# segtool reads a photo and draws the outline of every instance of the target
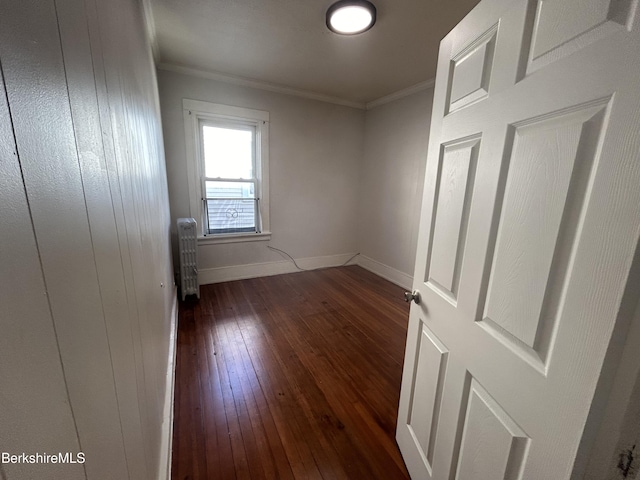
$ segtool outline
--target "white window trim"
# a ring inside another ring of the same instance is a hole
[[[185,132],[186,158],[190,207],[190,216],[196,219],[199,226],[198,237],[198,244],[210,244],[231,243],[269,240],[271,235],[269,217],[269,112],[239,107],[187,99],[183,99],[183,112]],[[258,201],[261,223],[261,233],[243,233],[204,235],[203,224],[204,217],[202,184],[201,179],[202,171],[199,134],[199,124],[200,120],[237,120],[256,126],[256,177],[259,182]]]

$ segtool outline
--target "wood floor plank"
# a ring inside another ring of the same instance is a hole
[[[187,381],[184,389],[186,402],[185,407],[186,417],[190,426],[188,433],[188,441],[190,464],[192,466],[195,476],[201,477],[206,474],[206,455],[201,407],[202,393],[200,388],[198,363],[195,342],[195,320],[196,314],[189,316],[185,331],[187,344],[182,356],[184,364]]]
[[[303,363],[312,373],[319,383],[323,385],[325,396],[330,406],[331,415],[327,415],[327,422],[335,425],[346,433],[352,444],[350,462],[365,459],[359,473],[364,478],[398,478],[393,466],[385,461],[386,468],[376,472],[377,463],[381,453],[378,448],[380,444],[379,439],[372,440],[371,433],[359,416],[354,406],[360,402],[367,402],[371,399],[362,398],[362,393],[354,383],[354,378],[346,370],[350,362],[345,362],[335,358],[331,354],[327,355],[325,351],[330,351],[328,341],[322,349],[313,345],[313,333],[305,328],[306,323],[304,317],[298,317],[298,328],[287,328],[285,334],[301,347]]]
[[[216,472],[223,478],[230,478],[235,476],[233,465],[228,459],[232,457],[231,443],[221,388],[221,375],[218,368],[217,359],[217,353],[218,347],[214,330],[215,326],[212,316],[203,314],[199,319],[196,331],[198,347],[200,381],[203,399],[205,440],[206,448],[206,460],[207,473]]]
[[[297,381],[289,381],[283,373],[288,370],[288,362],[282,360],[282,355],[290,351],[289,345],[274,350],[274,346],[263,329],[264,324],[270,325],[270,315],[266,309],[255,309],[251,302],[247,302],[246,298],[252,298],[246,288],[244,283],[236,282],[238,296],[234,300],[241,310],[239,322],[244,325],[243,336],[250,354],[250,358],[262,390],[270,399],[269,405],[272,419],[277,416],[280,429],[288,430],[295,422],[299,438],[304,437],[300,432],[309,431],[309,427],[300,415],[300,404],[298,400],[305,397],[296,394],[299,389]],[[326,469],[326,463],[315,461],[323,479],[337,478],[334,472]],[[322,454],[328,446],[323,446],[314,450],[318,454]],[[282,401],[286,398],[291,400],[284,410]],[[281,388],[272,388],[273,383],[276,387],[285,385],[289,395]],[[309,454],[312,448],[316,445],[309,445]]]
[[[326,458],[332,454],[330,445],[326,444],[322,436],[317,435],[317,429],[312,415],[309,414],[308,399],[312,394],[314,386],[313,379],[308,371],[302,364],[297,350],[281,332],[282,325],[288,323],[290,317],[283,315],[265,299],[277,298],[275,292],[271,292],[261,298],[261,303],[267,307],[262,317],[265,321],[262,325],[265,329],[267,342],[273,353],[277,363],[273,364],[270,370],[278,369],[283,373],[288,385],[288,391],[279,398],[286,405],[287,423],[294,428],[297,440],[296,444],[303,454],[305,461],[305,471],[296,473],[296,476],[305,475],[317,476],[319,474],[321,479],[340,478],[336,470],[336,465]],[[258,287],[255,292],[265,292],[262,288]],[[282,305],[283,299],[276,303]]]
[[[235,370],[236,366],[233,360],[231,348],[227,343],[223,333],[226,324],[234,321],[230,314],[231,308],[224,309],[221,296],[217,296],[216,292],[212,292],[209,306],[216,320],[213,325],[213,330],[218,347],[216,358],[220,375],[220,388],[227,420],[228,432],[231,444],[232,458],[227,460],[232,461],[235,467],[235,479],[251,479],[243,435],[243,431],[247,431],[247,416],[244,404],[239,397],[234,396],[234,388],[239,389]]]
[[[316,463],[323,471],[323,478],[333,478],[329,475],[333,474],[338,478],[354,478],[347,474],[361,463],[360,458],[353,458],[351,454],[355,447],[346,439],[341,437],[342,423],[330,420],[336,416],[312,373],[304,364],[302,358],[305,354],[303,350],[304,346],[296,339],[287,334],[291,314],[287,314],[284,321],[278,316],[270,336],[274,341],[274,351],[281,353],[285,360],[282,364],[282,370],[288,378],[292,389],[291,393],[296,403],[289,408],[290,415],[306,434],[306,442],[310,443]],[[341,462],[348,467],[344,469],[339,460],[335,461],[336,457],[346,458],[347,462]],[[273,293],[264,297],[265,304],[269,306],[269,299],[274,297]],[[362,464],[355,471],[367,471],[367,464]],[[275,306],[269,310],[277,310]],[[276,305],[282,305],[281,301]],[[331,467],[331,473],[327,471]]]
[[[241,302],[234,301],[231,290],[227,284],[223,291],[225,295],[225,302],[233,306],[235,323],[228,323],[224,326],[227,337],[227,344],[230,348],[236,368],[237,380],[240,390],[234,387],[234,393],[241,397],[247,409],[251,426],[251,431],[243,432],[243,440],[249,457],[256,456],[261,461],[254,463],[249,463],[252,478],[276,478],[276,469],[274,464],[271,445],[267,441],[265,426],[271,419],[268,410],[264,408],[266,401],[260,385],[256,378],[253,365],[249,357],[240,322],[243,314],[239,311]]]
[[[296,447],[299,455],[294,456],[294,462],[292,466],[297,472],[297,476],[309,478],[322,478],[317,469],[311,452],[304,443],[299,440],[291,444]],[[229,298],[221,294],[218,304],[226,305],[227,311],[232,312],[238,308],[238,304],[229,302]],[[248,433],[248,429],[245,425],[243,440],[247,440],[250,451],[246,453],[252,458],[257,457],[256,451],[252,448],[252,440]],[[232,346],[228,341],[225,345],[228,352],[232,352]],[[241,383],[237,383],[235,387],[236,391]],[[300,434],[298,430],[294,430],[298,435],[300,439]],[[233,365],[235,377],[235,369],[239,366]],[[221,286],[222,291],[226,286]],[[230,376],[233,372],[229,371]]]
[[[200,301],[189,299],[180,305],[176,375],[172,476],[173,480],[224,479],[409,479],[394,438],[409,306],[402,301],[402,289],[356,266],[350,266],[203,286]]]

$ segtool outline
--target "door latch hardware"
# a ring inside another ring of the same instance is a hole
[[[420,303],[420,293],[416,290],[412,291],[414,292],[408,292],[408,291],[404,293],[404,298],[405,302],[409,302],[414,301],[418,306]]]

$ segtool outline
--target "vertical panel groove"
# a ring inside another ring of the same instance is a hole
[[[130,331],[130,339],[133,350],[135,366],[133,372],[137,388],[137,397],[144,399],[145,369],[142,353],[140,322],[137,291],[133,277],[133,264],[127,231],[122,180],[118,168],[119,152],[111,117],[113,108],[109,100],[112,95],[107,77],[105,54],[103,43],[103,28],[99,19],[99,13],[95,0],[86,0],[89,37],[89,46],[92,52],[91,57],[98,110],[98,121],[101,134],[101,143],[104,148],[108,187],[111,193],[113,213],[115,221],[114,231],[118,240],[117,245],[123,279],[125,287],[124,292],[128,314],[132,327]],[[147,424],[149,420],[146,402],[138,399],[137,410],[141,423],[140,427],[143,440],[149,437]],[[153,471],[154,467],[150,463],[150,455],[148,441],[143,441],[144,461],[146,472]]]
[[[113,354],[110,337],[108,333],[107,318],[104,304],[103,287],[101,284],[94,240],[94,230],[91,226],[91,221],[87,199],[85,180],[81,160],[81,150],[78,144],[78,130],[71,100],[70,81],[67,69],[67,62],[61,29],[59,12],[58,11],[58,0],[54,0],[53,3],[58,33],[58,38],[62,60],[62,66],[65,83],[71,125],[74,133],[74,145],[76,152],[76,158],[84,203],[84,207],[86,219],[89,226],[88,233],[92,251],[93,251],[93,263],[96,274],[96,281],[98,288],[98,294],[100,298],[100,310],[103,322],[103,329],[109,355],[112,383],[116,400],[116,405],[118,412],[118,423],[120,431],[120,435],[123,445],[126,445],[122,423],[121,402],[118,391],[116,379],[116,374],[113,363]],[[129,472],[130,470],[128,457],[126,447],[123,451],[127,468],[127,478],[130,478]],[[86,475],[86,468],[84,463],[83,466]]]
[[[62,358],[58,333],[54,319],[53,310],[50,297],[48,293],[47,281],[44,272],[44,267],[37,235],[33,218],[32,208],[27,190],[22,162],[20,158],[20,154],[16,136],[15,126],[8,92],[6,88],[6,81],[3,63],[0,57],[0,74],[2,85],[3,95],[5,99],[7,107],[8,118],[13,138],[14,148],[14,154],[17,160],[23,187],[26,206],[27,206],[31,228],[33,235],[41,277],[46,297],[47,306],[51,320],[51,324],[54,335],[59,363],[64,381],[64,387],[65,393],[73,423],[75,434],[80,450],[82,450],[82,442],[81,442],[74,410],[70,395],[67,379],[67,375]],[[85,477],[87,475],[85,465],[82,465]]]

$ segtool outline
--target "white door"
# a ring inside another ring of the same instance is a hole
[[[637,0],[484,0],[441,42],[414,283],[422,298],[419,306],[412,303],[400,400],[397,440],[412,478],[443,480],[565,480],[585,466],[577,449],[588,448],[590,427],[598,422],[598,409],[590,410],[614,327],[623,323],[621,305],[640,230],[640,42]]]

